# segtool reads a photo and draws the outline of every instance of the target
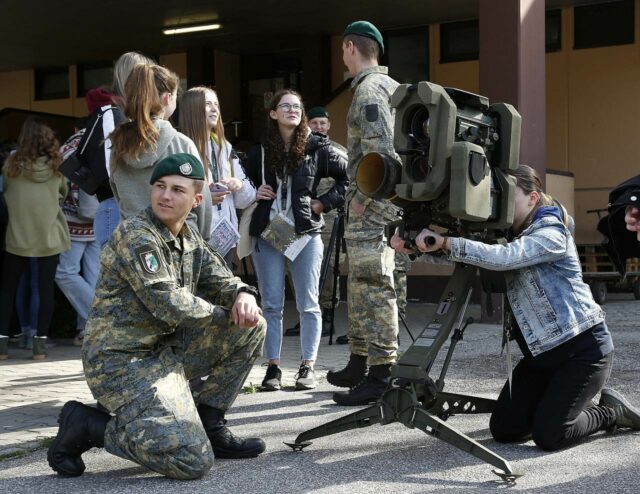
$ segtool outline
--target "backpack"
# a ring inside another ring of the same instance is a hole
[[[77,150],[73,153],[60,165],[59,170],[63,175],[89,195],[93,195],[104,190],[109,178],[104,147],[107,136],[104,135],[104,119],[113,117],[114,128],[124,120],[124,116],[119,108],[115,106],[103,106],[92,114],[87,123],[85,132],[79,143]],[[98,199],[105,200],[104,194]]]

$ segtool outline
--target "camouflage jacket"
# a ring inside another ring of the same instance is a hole
[[[231,273],[223,259],[186,223],[176,238],[155,216],[150,207],[120,224],[102,253],[101,260],[101,274],[86,329],[82,353],[86,379],[93,393],[104,405],[113,410],[126,403],[138,393],[150,388],[159,375],[175,363],[175,354],[172,348],[181,348],[181,333],[178,328],[204,328],[216,324],[229,325],[230,310],[240,288],[247,286]]]
[[[373,152],[384,153],[399,158],[393,147],[393,139],[395,111],[390,107],[390,99],[399,84],[387,75],[388,71],[387,67],[377,66],[362,70],[352,81],[351,89],[354,93],[351,105],[347,116],[348,138],[348,175],[351,183],[347,193],[347,199],[350,200],[355,196],[357,200],[367,206],[363,217],[351,218],[346,238],[371,238],[382,233],[384,225],[397,217],[398,208],[387,201],[376,201],[361,194],[356,187],[355,175],[358,163],[364,155]]]

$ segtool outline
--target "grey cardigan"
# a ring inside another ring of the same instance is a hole
[[[201,159],[194,143],[190,138],[174,129],[170,122],[159,119],[154,119],[154,123],[160,134],[154,149],[143,154],[137,160],[127,158],[116,162],[112,151],[110,166],[111,170],[110,183],[123,219],[136,215],[150,205],[150,198],[151,186],[149,182],[154,164],[161,159],[176,153],[189,153]],[[210,194],[205,193],[203,202],[193,212],[187,220],[195,227],[206,240],[210,237],[212,223],[212,206]]]

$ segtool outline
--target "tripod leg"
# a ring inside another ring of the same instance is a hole
[[[379,406],[376,404],[327,423],[299,434],[294,443],[285,443],[294,449],[298,446],[304,443],[316,438],[323,437],[358,428],[363,428],[380,422],[380,413]]]
[[[495,407],[496,400],[492,399],[466,395],[443,392],[439,392],[435,401],[427,410],[430,414],[435,415],[444,420],[451,415],[464,414],[469,414],[492,413]]]
[[[415,339],[409,328],[407,323],[404,317],[399,313],[399,317],[404,326],[412,341],[413,342],[415,342]],[[398,337],[398,343],[399,341],[399,335]]]
[[[335,308],[337,304],[337,292],[340,280],[340,256],[344,241],[344,212],[339,211],[338,215],[334,221],[334,229],[332,232],[332,240],[334,240],[333,233],[335,233],[335,255],[333,269],[333,279],[331,303],[330,313],[331,321],[329,336],[329,345],[333,345],[333,339],[335,328]]]
[[[469,453],[477,458],[490,464],[501,470],[507,476],[514,476],[514,479],[504,479],[511,482],[519,475],[514,473],[508,461],[454,428],[448,425],[440,419],[432,415],[420,407],[416,407],[416,412],[412,423],[409,424],[405,423],[408,427],[416,427],[423,431],[456,447],[461,450]]]

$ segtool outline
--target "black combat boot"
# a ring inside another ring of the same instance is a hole
[[[200,403],[197,408],[200,417],[216,458],[238,459],[255,457],[266,450],[266,446],[263,440],[259,438],[252,438],[242,439],[234,435],[226,426],[226,422],[223,411]]]
[[[613,410],[615,417],[615,422],[607,430],[612,432],[619,428],[628,428],[636,430],[640,430],[640,411],[634,407],[619,393],[612,389],[606,388],[601,390],[601,396],[599,404],[601,406],[607,407]]]
[[[58,434],[49,448],[47,458],[52,469],[62,476],[73,477],[81,475],[86,468],[80,455],[93,447],[104,447],[104,435],[107,424],[111,417],[109,414],[75,401],[69,401],[63,407],[60,413],[58,421],[60,425]]]
[[[390,370],[390,364],[376,365],[370,367],[367,377],[356,386],[347,392],[338,392],[333,394],[333,399],[338,405],[349,406],[356,406],[374,403],[381,397],[389,384]]]
[[[344,369],[337,371],[329,371],[326,376],[329,383],[335,386],[352,388],[361,382],[365,377],[367,369],[367,357],[358,355],[351,353],[349,361]]]

